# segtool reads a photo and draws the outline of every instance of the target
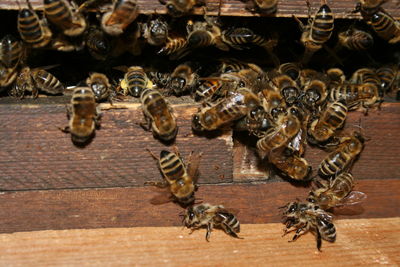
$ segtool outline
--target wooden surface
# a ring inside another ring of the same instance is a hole
[[[290,17],[294,14],[300,17],[307,17],[307,8],[305,0],[279,0],[278,11],[276,15],[278,17]],[[359,16],[349,14],[354,8],[357,2],[354,0],[330,0],[328,3],[334,13],[336,18],[353,18]],[[223,16],[258,16],[258,14],[249,12],[245,10],[245,4],[238,0],[222,0],[223,2],[221,10]],[[161,5],[158,0],[137,0],[138,4],[140,8],[140,12],[144,14],[152,14],[156,10],[158,14],[162,14],[166,11],[165,6]],[[400,11],[398,6],[396,6],[396,0],[393,0],[384,5],[385,10],[398,19],[400,16]],[[18,6],[15,0],[0,0],[0,9],[18,9]],[[210,14],[213,15],[217,14],[220,0],[208,0],[207,6]],[[36,9],[43,9],[43,0],[29,0]],[[310,0],[314,12],[319,8],[321,1],[319,0]],[[203,14],[202,8],[197,8],[194,13],[197,14]]]
[[[141,186],[147,181],[162,179],[156,162],[147,151],[146,147],[158,155],[162,149],[171,149],[153,138],[152,133],[144,130],[137,124],[144,120],[141,109],[139,104],[124,104],[129,109],[116,109],[104,111],[101,123],[101,129],[97,131],[94,140],[84,148],[79,148],[73,145],[69,135],[60,131],[57,127],[65,127],[68,123],[65,105],[39,105],[31,104],[23,105],[5,104],[0,106],[0,162],[0,190],[19,190],[106,187]],[[224,132],[214,138],[210,138],[198,136],[194,137],[191,130],[191,115],[198,110],[196,105],[175,105],[175,112],[178,118],[179,132],[175,143],[185,160],[191,151],[204,153],[200,168],[202,176],[202,183],[226,183],[232,181],[232,140],[230,131]]]
[[[156,206],[150,204],[149,200],[157,194],[149,187],[137,188],[92,189],[80,190],[59,190],[12,192],[3,192],[0,196],[0,233],[40,230],[79,229],[114,227],[174,226],[181,226],[181,218],[177,215],[184,210],[177,205],[172,203]],[[196,195],[204,202],[208,202],[212,204],[222,204],[240,211],[237,215],[241,223],[262,223],[281,222],[281,217],[278,208],[297,198],[304,200],[310,189],[303,187],[295,187],[286,182],[273,182],[275,183],[238,185],[202,185]],[[400,180],[377,180],[361,180],[357,182],[355,189],[366,193],[369,198],[361,205],[335,211],[335,217],[340,218],[375,218],[400,217]]]
[[[210,242],[204,241],[205,229],[199,230],[189,236],[189,230],[178,227],[170,227],[154,228],[150,227],[86,230],[48,231],[8,234],[0,234],[0,265],[5,266],[101,266],[105,265],[110,266],[218,266],[329,266],[375,266],[380,265],[397,266],[400,262],[400,255],[399,251],[400,243],[400,218],[380,219],[341,220],[336,222],[338,235],[335,243],[322,242],[322,252],[317,252],[315,239],[313,235],[307,234],[301,237],[294,243],[287,242],[292,236],[281,237],[283,224],[241,225],[241,235],[244,239],[234,239],[218,230],[213,231]]]

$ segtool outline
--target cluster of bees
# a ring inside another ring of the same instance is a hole
[[[359,109],[379,108],[385,93],[396,89],[400,81],[398,66],[389,65],[378,68],[360,68],[348,78],[340,68],[331,68],[322,72],[306,67],[315,52],[326,47],[326,42],[331,38],[334,27],[334,15],[324,0],[316,13],[312,16],[309,1],[309,18],[306,26],[295,16],[302,32],[300,41],[305,49],[300,62],[280,63],[274,52],[279,40],[261,35],[246,27],[224,27],[217,17],[205,15],[203,20],[187,20],[184,34],[175,37],[165,19],[151,17],[146,21],[137,21],[140,12],[136,0],[116,0],[111,3],[104,0],[87,0],[79,5],[65,0],[44,0],[43,17],[38,16],[27,0],[27,8],[20,8],[17,21],[17,28],[22,41],[11,35],[4,36],[0,42],[0,88],[7,90],[10,95],[22,98],[29,91],[36,98],[40,92],[53,95],[66,94],[66,87],[48,71],[52,66],[31,69],[25,62],[30,49],[52,49],[63,52],[79,51],[85,48],[95,60],[104,61],[128,53],[139,56],[144,43],[158,48],[158,54],[167,56],[171,60],[178,60],[202,48],[212,46],[223,51],[248,49],[255,46],[263,48],[275,66],[266,71],[258,65],[234,59],[218,59],[205,71],[197,62],[185,62],[177,66],[169,73],[137,66],[116,66],[124,75],[117,81],[110,79],[105,74],[96,72],[90,74],[86,81],[87,87],[74,89],[68,113],[69,125],[60,130],[70,134],[73,144],[82,145],[90,141],[100,124],[101,113],[97,102],[119,100],[128,95],[140,99],[146,123],[140,125],[162,142],[173,143],[179,130],[173,109],[165,95],[190,95],[202,105],[192,117],[192,128],[195,133],[206,132],[232,127],[236,131],[246,131],[257,139],[256,150],[261,161],[273,165],[280,174],[291,180],[303,182],[313,181],[316,185],[305,201],[290,202],[282,208],[286,234],[295,230],[293,241],[306,232],[313,231],[317,238],[317,249],[321,248],[322,239],[331,242],[335,241],[336,231],[329,211],[334,207],[358,204],[367,197],[363,192],[353,191],[354,178],[350,172],[354,162],[363,150],[365,140],[361,133],[338,134],[344,125],[348,112]],[[165,180],[145,184],[167,189],[167,195],[153,198],[152,203],[157,204],[173,201],[184,207],[183,222],[190,229],[207,228],[207,241],[214,226],[220,228],[232,237],[239,238],[240,225],[234,211],[223,206],[195,202],[201,154],[192,155],[186,164],[177,150],[172,152],[164,150],[157,156],[150,151],[157,162]],[[360,0],[354,12],[359,12],[379,37],[391,44],[400,42],[400,24],[382,8],[383,0]],[[352,26],[338,35],[338,45],[347,49],[361,51],[369,49],[375,41],[370,33]],[[190,14],[196,6],[206,6],[206,1],[186,0],[160,0],[166,7],[168,14],[175,18]],[[319,180],[312,175],[312,168],[304,157],[306,143],[331,151],[318,167]],[[273,16],[277,9],[278,0],[248,0],[245,6],[251,11]],[[87,22],[92,10],[96,11],[96,24]]]

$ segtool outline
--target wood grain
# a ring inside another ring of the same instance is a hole
[[[76,190],[59,190],[12,192],[3,192],[0,196],[0,233],[41,230],[82,229],[113,227],[177,226],[181,225],[181,219],[178,215],[183,209],[172,203],[155,206],[148,201],[157,194],[148,187],[136,187],[134,188],[96,189]],[[304,187],[296,187],[285,182],[274,182],[276,183],[237,185],[202,185],[195,196],[205,202],[216,204],[221,204],[239,210],[237,216],[242,223],[263,223],[280,222],[281,217],[277,208],[297,199],[304,199],[308,193],[309,189]],[[368,198],[362,205],[336,211],[335,213],[338,218],[373,218],[400,217],[400,180],[359,180],[355,189],[367,193]]]
[[[307,17],[308,13],[307,6],[304,0],[280,0],[278,6],[278,11],[275,17],[290,17],[294,14],[300,17]],[[246,11],[244,3],[238,0],[222,0],[221,13],[224,16],[260,16],[257,14]],[[354,18],[359,16],[349,14],[354,8],[357,2],[354,0],[350,1],[346,0],[330,0],[328,2],[336,18]],[[166,7],[160,4],[159,0],[138,0],[137,2],[140,8],[140,12],[143,14],[152,14],[156,10],[157,14],[162,14],[166,13]],[[385,10],[390,13],[393,17],[400,18],[400,11],[395,0],[393,0],[384,5]],[[211,15],[217,15],[220,0],[207,0],[207,7]],[[18,6],[15,0],[0,0],[0,9],[18,9]],[[43,0],[29,0],[35,9],[43,9]],[[317,10],[321,2],[320,0],[310,0],[314,12]],[[196,8],[193,13],[202,15],[204,11],[200,8]]]
[[[73,145],[70,139],[70,135],[62,133],[57,127],[64,127],[67,123],[65,105],[0,105],[0,174],[0,190],[19,190],[106,187],[142,186],[145,181],[158,180],[162,179],[155,160],[151,157],[146,148],[158,155],[162,149],[172,149],[154,138],[151,132],[145,131],[137,124],[144,120],[139,104],[130,104],[128,109],[114,109],[103,112],[102,125],[101,129],[96,132],[96,136],[92,142],[84,148],[79,148]],[[175,105],[175,111],[178,118],[179,132],[175,143],[186,160],[191,151],[204,153],[200,168],[202,175],[201,183],[226,183],[232,181],[232,145],[231,132],[228,131],[214,138],[209,138],[202,136],[193,136],[191,129],[191,114],[197,110],[197,105]]]
[[[323,242],[321,253],[316,250],[315,238],[310,234],[306,234],[293,243],[287,242],[289,236],[282,238],[282,224],[242,225],[241,232],[242,240],[232,238],[217,229],[213,232],[210,242],[206,242],[204,238],[205,230],[199,230],[190,235],[188,230],[177,227],[170,227],[154,228],[150,227],[86,230],[48,231],[8,234],[0,234],[0,264],[4,266],[28,266],[32,265],[49,266],[72,266],[76,265],[85,266],[133,266],[250,266],[322,266],[355,266],[359,265],[372,266],[383,264],[396,267],[400,262],[399,248],[400,244],[400,219],[395,217],[390,219],[381,219],[341,220],[336,222],[338,235],[335,243]]]
[[[345,127],[340,134],[344,135],[356,130],[360,131],[361,125],[361,131],[368,140],[363,151],[360,156],[359,160],[355,162],[352,172],[357,179],[371,179],[376,178],[385,179],[396,178],[400,177],[400,168],[398,168],[398,156],[400,153],[400,146],[398,140],[400,140],[400,105],[397,103],[385,103],[380,110],[371,110],[366,117],[363,112],[350,112],[346,121]],[[248,141],[245,135],[235,140],[234,146],[234,181],[245,181],[249,179],[257,180],[269,178],[270,173],[265,163],[260,162],[254,147],[243,144],[243,140]],[[315,174],[317,172],[318,166],[327,153],[320,149],[307,146],[305,157],[313,168]],[[273,175],[270,175],[274,179],[281,179]]]

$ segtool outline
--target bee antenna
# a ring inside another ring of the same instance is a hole
[[[33,8],[29,0],[26,0],[27,4],[29,9],[33,10]]]

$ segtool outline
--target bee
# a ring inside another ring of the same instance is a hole
[[[195,48],[211,46],[215,45],[219,49],[224,51],[228,51],[229,47],[223,42],[221,30],[217,23],[212,18],[205,16],[205,21],[198,21],[194,22],[189,20],[187,24],[187,28],[188,36],[187,35],[188,46],[191,48]]]
[[[172,73],[170,77],[169,87],[176,95],[180,95],[187,91],[191,91],[196,85],[199,77],[198,75],[190,64],[186,63],[177,66]]]
[[[251,134],[258,137],[262,137],[268,129],[274,125],[269,114],[264,110],[262,106],[259,106],[254,108],[248,112],[245,117],[237,121],[234,126],[234,130],[239,131],[247,131]]]
[[[152,82],[147,76],[142,67],[138,66],[130,66],[124,76],[124,79],[121,81],[120,86],[123,90],[123,94],[126,95],[130,94],[131,95],[135,97],[140,97],[142,92],[147,88],[151,88],[152,86]]]
[[[350,50],[357,50],[355,51],[367,50],[371,48],[374,44],[374,40],[371,34],[367,32],[351,27],[346,31],[340,32],[338,35],[338,43],[342,46]]]
[[[306,160],[306,159],[298,155],[293,151],[290,148],[283,147],[274,149],[269,153],[268,158],[269,162],[273,164],[280,172],[291,179],[299,181],[307,181],[310,179],[310,175],[312,168]]]
[[[380,11],[373,14],[370,21],[371,21],[371,25],[374,30],[377,34],[378,36],[387,41],[389,42],[387,43],[394,44],[400,42],[400,22],[396,20],[388,14]]]
[[[0,60],[6,67],[14,69],[20,64],[23,59],[24,53],[24,48],[21,42],[17,40],[14,36],[8,34],[8,35],[4,36],[0,41]]]
[[[270,77],[270,82],[271,86],[276,88],[276,90],[280,92],[285,101],[288,106],[293,105],[298,98],[300,94],[300,89],[295,81],[287,75],[281,74],[271,74]]]
[[[328,95],[328,90],[327,81],[328,80],[323,77],[319,78],[316,77],[310,81],[304,86],[303,91],[304,91],[301,96],[302,103],[307,107],[311,109],[315,110],[315,108],[322,105],[326,99]]]
[[[374,83],[353,84],[345,83],[340,86],[332,88],[331,87],[330,98],[331,101],[344,101],[349,110],[354,110],[358,109],[361,105],[367,112],[369,108],[376,104],[380,105],[383,101],[382,97],[380,97],[380,91],[378,86]]]
[[[333,218],[331,214],[328,213],[313,203],[307,202],[304,203],[300,202],[291,202],[282,207],[283,211],[283,215],[285,227],[283,237],[287,234],[292,231],[297,231],[293,238],[290,242],[296,241],[300,236],[310,230],[315,232],[317,241],[317,249],[321,252],[322,239],[333,243],[336,239],[336,228],[332,222]],[[293,227],[293,230],[290,229]]]
[[[329,80],[329,88],[336,88],[340,86],[346,81],[346,77],[343,71],[344,70],[342,70],[338,68],[331,68],[326,71],[326,75],[328,76]]]
[[[170,73],[166,73],[155,71],[149,71],[148,74],[149,79],[151,80],[153,84],[154,84],[159,88],[166,88],[170,81],[171,75],[170,77]]]
[[[320,117],[312,121],[308,129],[308,133],[311,138],[311,143],[323,143],[327,141],[332,138],[336,130],[342,127],[346,119],[348,110],[345,104],[339,101],[329,103],[326,107],[321,113]]]
[[[90,139],[94,137],[95,131],[100,125],[99,121],[101,116],[99,111],[96,105],[95,97],[93,91],[87,88],[76,88],[73,92],[71,100],[71,106],[67,110],[67,116],[69,120],[69,125],[62,129],[61,130],[66,133],[70,133],[73,144],[82,145],[89,141]]]
[[[216,96],[221,94],[221,90],[225,83],[225,82],[222,78],[218,77],[209,77],[207,78],[199,78],[199,84],[196,89],[194,97],[195,101],[206,100],[212,100]]]
[[[206,0],[159,0],[160,3],[166,6],[168,14],[174,17],[179,17],[191,12],[195,6],[201,6],[206,4]]]
[[[332,180],[328,183],[323,184],[319,181],[320,187],[310,192],[307,201],[314,203],[320,207],[321,209],[326,210],[336,207],[354,205],[359,203],[366,199],[366,194],[362,192],[356,191],[352,191],[354,186],[354,179],[351,173],[346,172],[341,174]]]
[[[160,19],[153,19],[155,20],[150,20],[148,23],[142,24],[142,34],[143,36],[146,40],[148,44],[155,46],[160,46],[166,43],[168,39],[168,24]]]
[[[357,70],[356,70],[353,74],[349,80],[350,83],[355,84],[370,83],[380,86],[381,81],[377,75],[375,70],[370,68],[361,68]]]
[[[267,88],[263,90],[262,90],[260,94],[261,102],[262,100],[262,105],[267,114],[269,114],[273,117],[275,117],[280,113],[284,113],[287,107],[286,103],[282,96],[280,92],[271,88]]]
[[[234,214],[221,205],[213,205],[206,203],[188,207],[185,212],[183,220],[186,227],[191,229],[193,233],[193,231],[202,227],[203,226],[207,227],[206,240],[209,241],[210,236],[214,226],[221,228],[224,232],[233,237],[241,239],[242,238],[237,235],[240,231],[240,224],[238,220]]]
[[[81,35],[86,29],[87,25],[85,18],[79,13],[74,10],[68,1],[64,0],[44,0],[44,13],[48,20],[50,21],[63,31],[66,36],[72,36],[72,37]]]
[[[332,34],[334,27],[334,16],[331,10],[327,4],[325,0],[322,0],[323,4],[314,16],[314,18],[311,18],[310,11],[311,9],[309,1],[307,1],[309,12],[308,25],[304,26],[304,25],[297,17],[293,16],[298,23],[301,30],[303,32],[300,40],[306,49],[303,56],[302,63],[305,64],[317,50],[321,49],[324,44],[329,40]]]
[[[352,12],[355,13],[360,12],[364,20],[368,22],[370,21],[372,15],[377,12],[383,10],[381,6],[386,2],[389,0],[359,0],[354,11]]]
[[[291,139],[297,135],[301,128],[301,123],[297,116],[291,112],[287,112],[279,114],[275,121],[275,126],[268,130],[263,137],[258,140],[256,145],[258,153],[263,158],[274,149],[278,149],[279,148],[287,145],[291,140]]]
[[[231,28],[223,31],[221,37],[222,41],[226,44],[235,49],[240,50],[249,48],[249,45],[255,45],[263,48],[272,55],[272,50],[277,44],[276,39],[268,39],[263,36],[254,33],[250,28]]]
[[[159,158],[150,152],[151,155],[158,161],[159,167],[163,175],[164,179],[162,182],[145,182],[145,185],[152,185],[161,188],[169,188],[170,193],[167,199],[163,199],[163,194],[151,200],[153,204],[161,204],[173,200],[185,206],[193,204],[195,200],[195,191],[197,191],[197,182],[199,174],[198,169],[201,157],[201,153],[195,156],[190,155],[189,164],[186,166],[178,151],[173,152],[162,150]]]
[[[380,68],[379,67],[376,71],[376,74],[379,78],[381,81],[380,86],[382,91],[385,92],[389,92],[394,86],[396,78],[398,71],[395,67],[389,66],[385,66]]]
[[[178,37],[176,38],[168,38],[168,40],[164,47],[163,47],[156,53],[160,54],[171,55],[176,55],[177,58],[183,57],[185,55],[188,44],[186,38]]]
[[[338,146],[335,150],[327,155],[319,165],[319,173],[321,176],[328,177],[332,176],[337,175],[350,168],[355,159],[356,159],[363,149],[365,140],[360,133],[354,132],[352,136],[340,138]]]
[[[52,33],[48,27],[46,21],[39,19],[39,16],[35,12],[28,1],[28,8],[20,9],[18,15],[17,25],[18,31],[22,40],[29,45],[34,48],[41,48],[47,46],[51,42],[52,38]]]
[[[117,36],[122,34],[127,27],[136,19],[139,14],[139,9],[136,0],[114,0],[114,5],[112,11],[106,13],[102,16],[101,25],[102,29],[108,34],[113,36]]]
[[[16,68],[9,68],[5,66],[1,61],[0,64],[0,92],[3,90],[1,89],[9,86],[14,82],[17,77],[18,73],[15,69]]]
[[[88,30],[86,34],[85,39],[86,46],[91,56],[97,60],[106,60],[109,55],[112,48],[112,45],[109,39],[106,35],[100,28],[91,26]]]
[[[226,125],[245,116],[249,110],[258,106],[259,106],[259,101],[258,97],[247,88],[239,88],[239,89],[229,94],[223,99],[216,103],[215,105],[206,107],[201,110],[192,116],[192,126],[193,130],[197,131],[201,131],[205,130],[210,131],[215,130],[219,128],[224,125]]]
[[[38,96],[39,90],[43,91],[50,94],[62,94],[65,89],[64,85],[53,75],[45,70],[41,68],[30,69],[29,67],[24,67],[19,73],[17,77],[14,85],[10,93],[13,96],[23,98],[26,91],[32,92],[32,97],[35,98]]]
[[[300,73],[301,70],[299,65],[297,63],[287,62],[289,63],[284,63],[280,65],[279,64],[278,71],[281,75],[282,74],[289,76],[292,80],[296,81],[299,79]]]
[[[144,116],[147,122],[147,129],[150,129],[150,124],[154,135],[158,137],[164,141],[169,141],[174,139],[178,131],[178,127],[172,109],[164,98],[161,93],[154,89],[150,88],[145,88],[141,94],[140,98],[142,105]]]
[[[89,77],[87,78],[86,83],[92,90],[94,94],[96,102],[99,102],[105,100],[109,100],[111,96],[111,89],[112,87],[107,76],[101,73],[99,73],[93,72],[95,73],[91,73]]]
[[[258,12],[262,14],[269,15],[274,14],[277,12],[278,0],[253,0],[247,2],[246,9],[247,9],[252,12]]]
[[[218,69],[218,73],[223,74],[225,73],[238,72],[241,70],[249,68],[249,65],[246,63],[233,59],[223,59],[225,60],[221,60],[220,65]]]

